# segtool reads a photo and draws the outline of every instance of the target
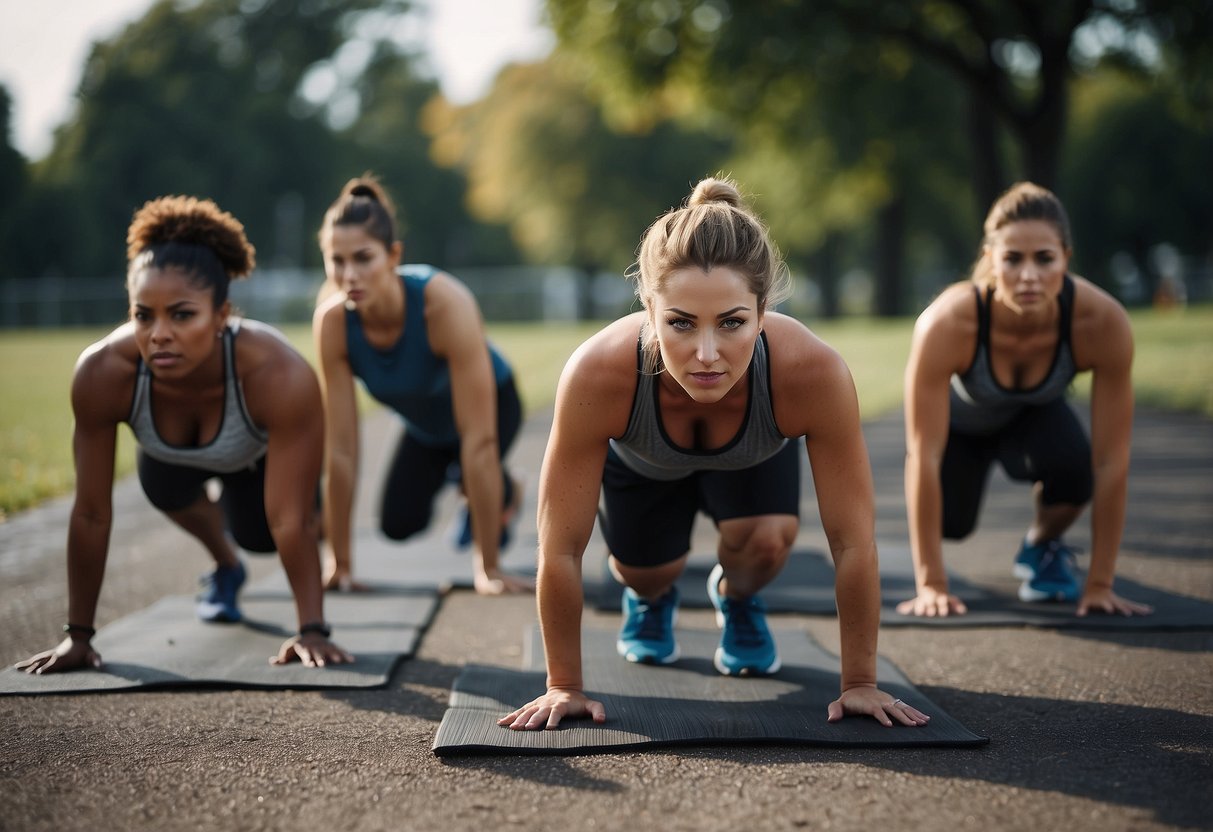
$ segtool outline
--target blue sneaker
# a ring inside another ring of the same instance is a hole
[[[779,670],[781,664],[773,638],[767,626],[765,604],[755,595],[743,600],[722,596],[719,591],[719,585],[723,577],[723,567],[718,563],[710,573],[707,584],[709,598],[716,610],[716,622],[722,629],[721,640],[714,657],[714,665],[721,674],[732,676],[773,674]]]
[[[234,567],[217,567],[215,571],[202,577],[203,590],[197,598],[196,612],[201,621],[234,623],[242,620],[242,614],[237,605],[237,595],[246,578],[246,572],[243,564],[239,563]]]
[[[1081,597],[1081,588],[1073,572],[1075,557],[1072,551],[1057,538],[1034,545],[1023,541],[1012,572],[1024,581],[1017,592],[1020,600],[1026,602],[1055,601],[1074,602]]]
[[[464,551],[470,548],[474,541],[474,535],[470,511],[466,505],[460,510],[460,515],[451,538],[451,544],[457,551]],[[519,512],[515,512],[514,516],[502,529],[499,544],[499,551],[505,551],[512,541],[512,527],[517,518]]]
[[[617,642],[617,652],[629,662],[652,664],[670,664],[679,658],[679,649],[674,638],[674,626],[679,600],[677,588],[673,587],[657,601],[650,601],[641,597],[631,588],[624,588],[622,606],[624,620]]]

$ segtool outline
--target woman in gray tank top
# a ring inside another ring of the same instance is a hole
[[[1133,402],[1130,372],[1134,345],[1126,313],[1116,300],[1088,281],[1067,272],[1072,247],[1065,209],[1053,193],[1030,183],[1018,183],[998,199],[985,221],[985,240],[970,281],[950,286],[922,313],[916,325],[906,378],[906,500],[918,593],[897,607],[905,615],[944,616],[968,612],[963,600],[949,593],[941,541],[964,538],[974,529],[989,468],[997,458],[1011,478],[1033,483],[1035,514],[1011,569],[1022,581],[1020,600],[1076,602],[1076,613],[1148,614],[1150,607],[1116,596],[1112,587],[1124,516]],[[1084,586],[1072,571],[1074,555],[1061,539],[1092,498],[1092,555]],[[1090,441],[1063,397],[1074,375],[1087,370],[1093,374]]]
[[[554,420],[540,478],[538,603],[548,674],[547,692],[498,721],[516,730],[554,728],[564,717],[606,718],[604,706],[583,693],[580,624],[582,605],[581,560],[600,507],[613,575],[623,585],[624,620],[616,646],[624,660],[666,665],[679,655],[673,618],[679,601],[675,583],[686,564],[691,526],[698,510],[714,518],[719,532],[718,559],[705,588],[723,629],[713,664],[726,676],[771,673],[779,669],[778,651],[767,625],[759,591],[781,571],[799,529],[798,446],[808,451],[824,528],[835,560],[842,660],[841,691],[822,719],[866,714],[884,724],[925,725],[926,714],[876,688],[875,663],[880,606],[872,481],[852,378],[843,360],[799,322],[772,310],[789,289],[788,274],[759,219],[745,207],[733,182],[705,178],[684,205],[660,217],[644,236],[634,278],[644,310],[615,321],[583,344],[568,362],[559,382]]]
[[[25,671],[43,673],[101,666],[101,658],[90,644],[110,537],[115,447],[119,423],[128,422],[139,443],[139,477],[149,500],[203,545],[215,563],[197,607],[203,621],[239,621],[237,594],[246,576],[235,545],[258,551],[278,551],[296,600],[300,632],[285,641],[273,663],[300,661],[309,668],[354,660],[331,641],[324,617],[319,564],[316,499],[323,438],[319,385],[308,363],[272,328],[253,321],[233,322],[228,292],[230,280],[246,276],[254,266],[254,252],[240,223],[208,200],[167,196],[147,203],[136,213],[128,233],[130,321],[84,351],[77,364],[72,385],[76,486],[68,533],[69,606],[61,644],[17,665]],[[203,486],[214,477],[223,481],[222,501],[212,503]]]

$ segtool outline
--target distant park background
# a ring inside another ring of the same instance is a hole
[[[125,230],[133,212],[148,199],[176,192],[211,198],[241,219],[258,251],[258,271],[232,293],[246,314],[281,325],[307,353],[306,323],[322,273],[315,232],[343,181],[366,170],[379,174],[399,203],[407,261],[436,263],[465,280],[478,295],[494,337],[534,380],[529,402],[541,407],[569,350],[597,324],[634,307],[625,272],[643,229],[703,176],[721,171],[737,178],[768,222],[796,277],[797,293],[785,308],[833,341],[852,365],[869,413],[896,405],[912,317],[945,285],[963,277],[978,251],[982,218],[996,195],[1016,180],[1031,179],[1057,191],[1075,226],[1074,270],[1103,286],[1131,309],[1139,342],[1138,397],[1213,414],[1213,17],[1205,0],[813,0],[547,0],[545,11],[557,44],[545,60],[505,66],[481,99],[458,105],[445,100],[422,55],[402,35],[416,9],[406,0],[163,0],[115,36],[95,44],[80,74],[77,106],[44,158],[27,160],[12,146],[10,93],[0,90],[0,516],[71,488],[70,429],[66,384],[79,349],[125,317]]]

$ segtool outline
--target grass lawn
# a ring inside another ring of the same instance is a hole
[[[81,349],[109,332],[107,327],[57,330],[0,330],[0,517],[71,490],[73,483],[71,448],[72,419],[68,395],[72,368]],[[1133,376],[1138,403],[1198,412],[1213,419],[1213,305],[1166,311],[1142,310],[1131,313],[1137,347]],[[810,324],[815,332],[840,352],[853,370],[864,418],[874,418],[900,405],[902,376],[912,325],[911,319],[881,320],[851,319]],[[490,336],[516,368],[522,396],[530,413],[550,407],[559,374],[570,352],[602,324],[491,324]],[[118,476],[133,470],[134,444],[127,429],[119,429]],[[310,361],[314,356],[307,325],[284,326],[285,333]],[[1089,389],[1089,376],[1081,376],[1075,387],[1080,397]]]

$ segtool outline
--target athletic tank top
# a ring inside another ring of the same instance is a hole
[[[655,480],[672,481],[701,470],[740,470],[752,467],[774,456],[789,441],[780,432],[775,422],[771,399],[767,340],[764,332],[757,340],[749,370],[749,395],[745,415],[738,433],[722,448],[704,451],[681,448],[669,439],[661,423],[659,407],[659,387],[656,374],[643,372],[643,349],[638,341],[638,379],[629,421],[623,437],[609,440],[611,449],[624,465],[639,475]]]
[[[952,374],[950,397],[950,427],[961,433],[986,435],[996,432],[1006,425],[1025,407],[1046,404],[1064,396],[1077,371],[1071,348],[1071,325],[1074,291],[1073,280],[1066,274],[1059,298],[1059,338],[1051,367],[1045,378],[1033,388],[1022,390],[1008,389],[998,383],[990,365],[990,306],[992,290],[987,290],[984,301],[979,287],[974,287],[979,325],[977,343],[972,363],[963,374]]]
[[[438,271],[435,267],[422,264],[403,265],[399,271],[405,295],[405,320],[400,337],[388,349],[378,349],[368,341],[356,310],[346,310],[347,352],[353,375],[361,380],[370,395],[399,414],[404,419],[410,436],[428,446],[448,446],[458,443],[459,437],[454,418],[449,369],[446,360],[435,355],[430,346],[425,316],[425,286]],[[511,367],[490,343],[489,350],[496,381],[499,387],[511,377]]]
[[[229,323],[222,336],[224,379],[224,402],[219,431],[209,443],[199,446],[172,446],[161,438],[155,426],[151,408],[152,386],[152,373],[140,358],[137,369],[135,389],[128,423],[143,452],[161,462],[221,473],[230,473],[253,467],[266,452],[268,435],[255,425],[247,409],[242,390],[235,371],[235,337],[239,329],[239,320]]]

